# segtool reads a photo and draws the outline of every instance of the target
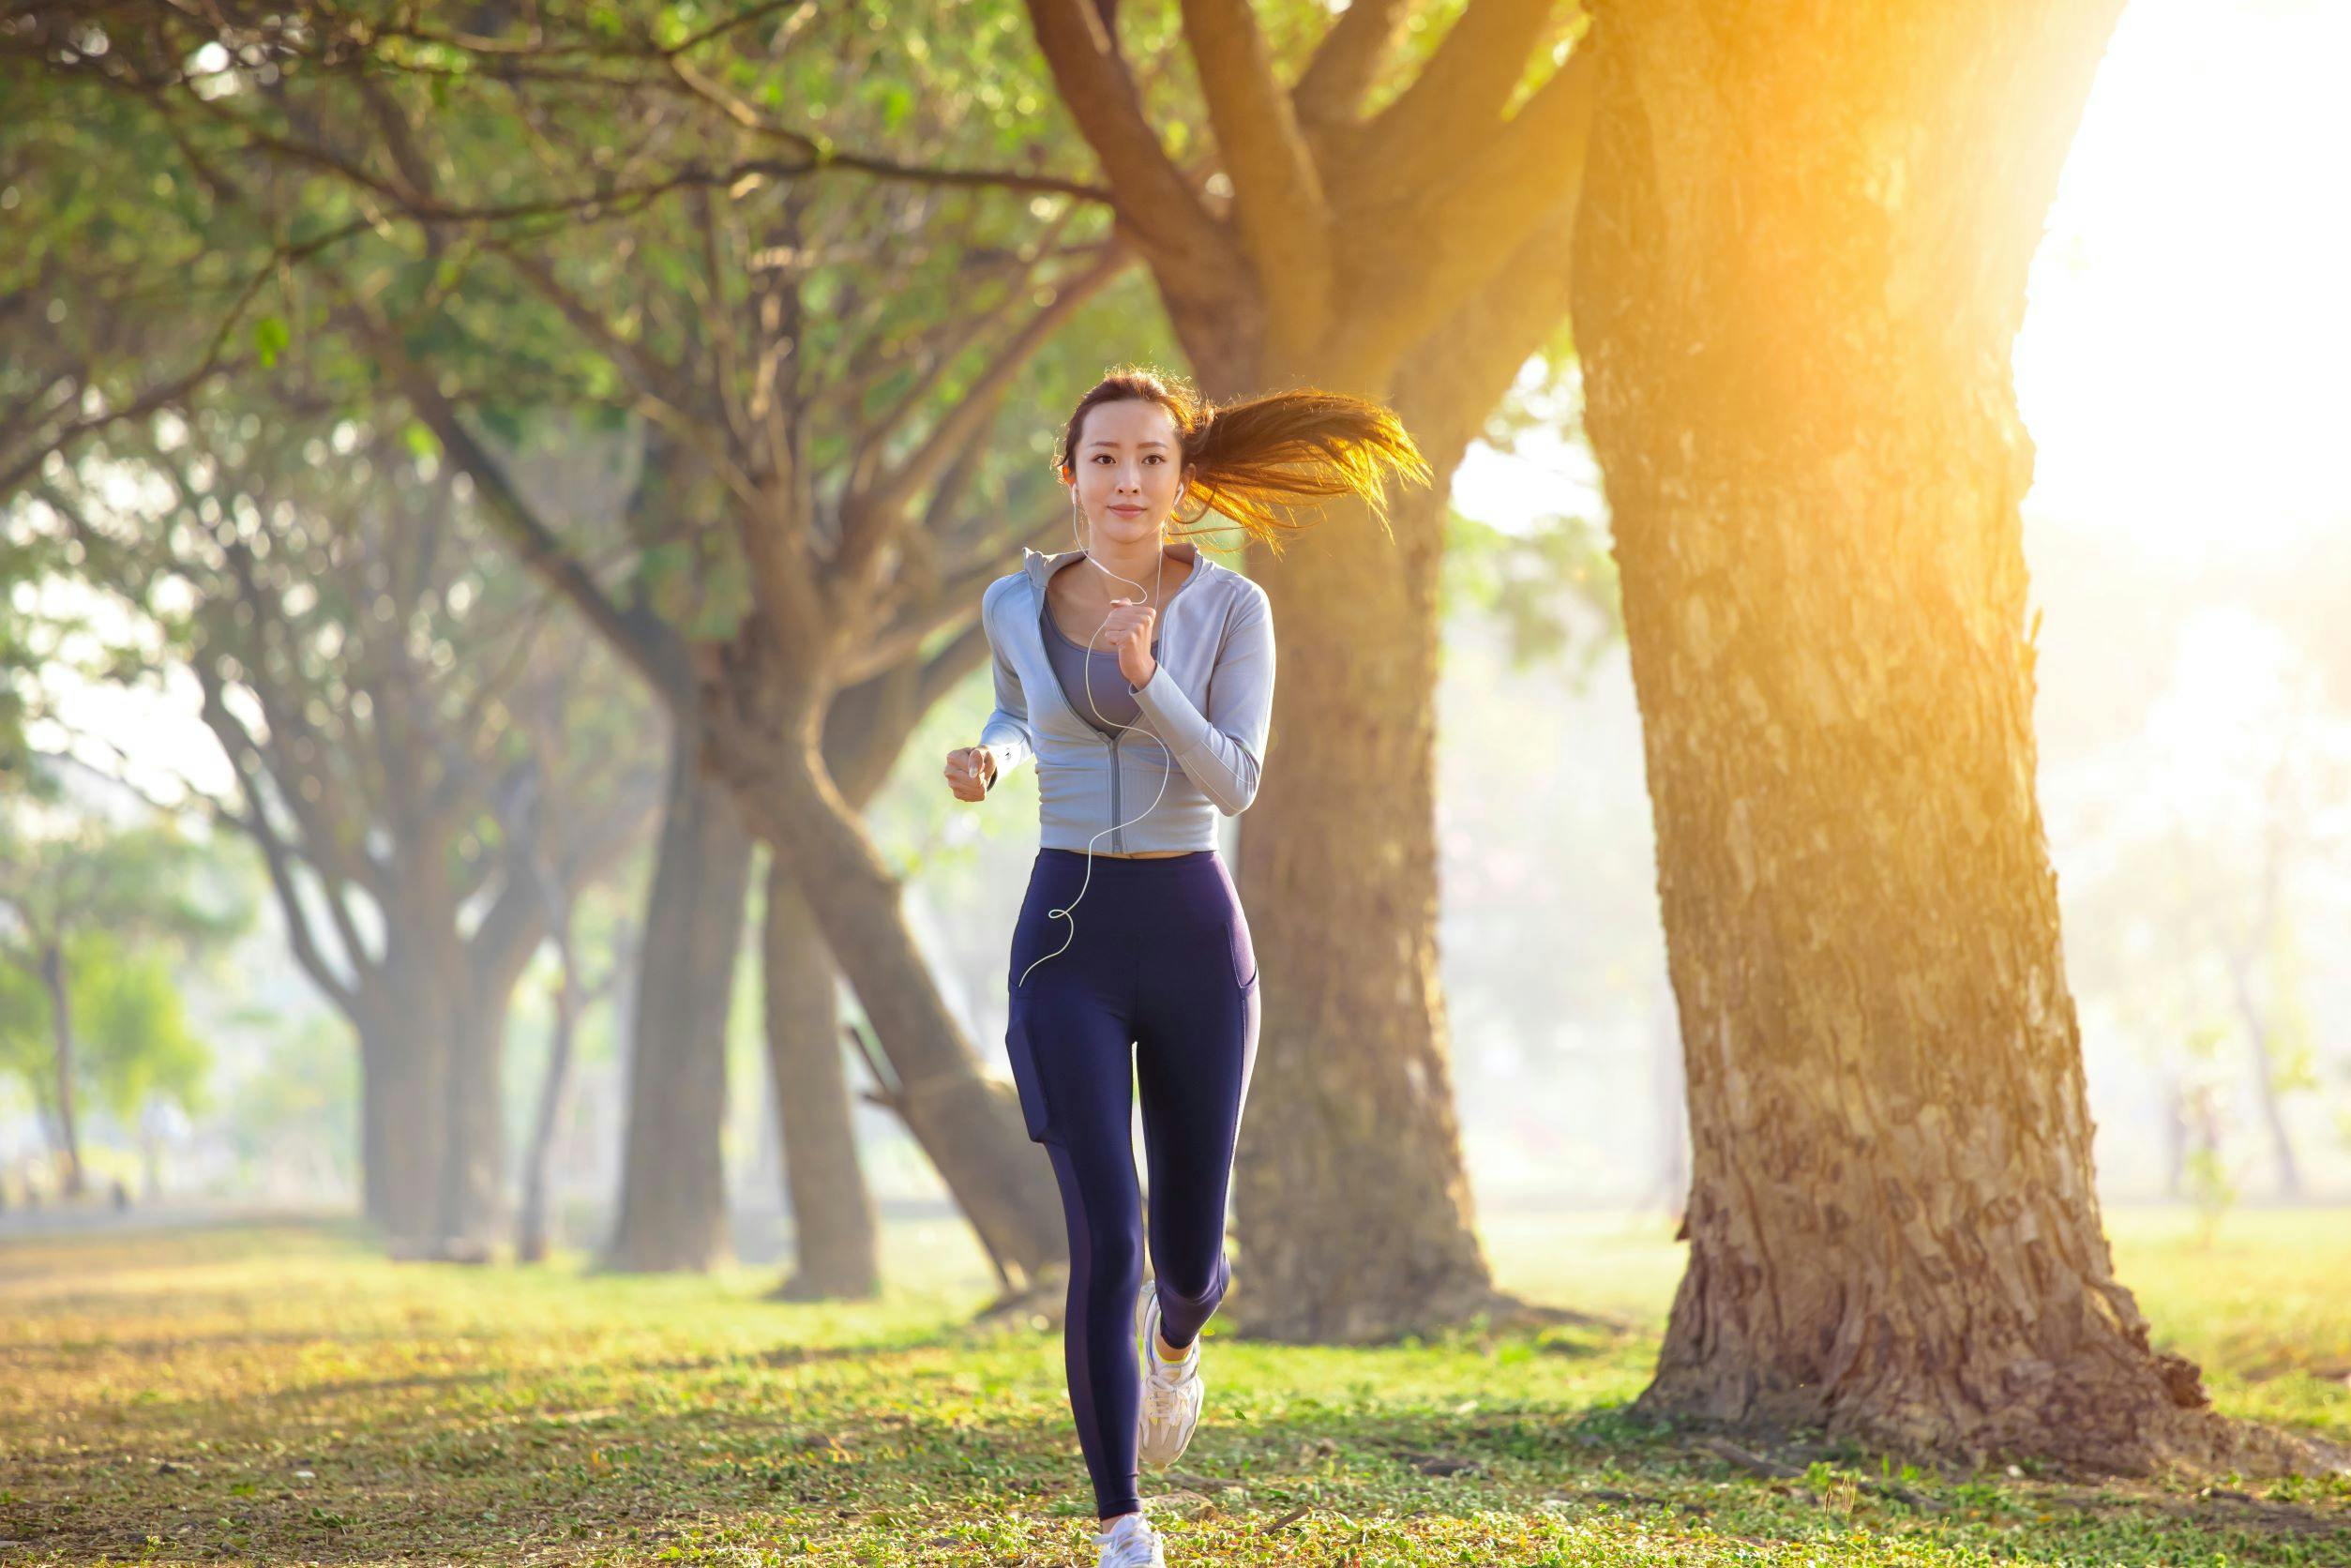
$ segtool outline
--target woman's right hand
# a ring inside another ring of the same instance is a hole
[[[949,751],[944,774],[957,799],[975,802],[985,799],[995,772],[992,755],[983,747],[973,746]]]

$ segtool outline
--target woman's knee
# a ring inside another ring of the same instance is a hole
[[[1138,1229],[1106,1228],[1092,1232],[1088,1261],[1089,1272],[1094,1280],[1107,1286],[1123,1286],[1130,1293],[1139,1287],[1143,1273],[1144,1246]]]
[[[1198,1307],[1212,1306],[1225,1293],[1228,1280],[1227,1260],[1221,1249],[1205,1274],[1187,1274],[1179,1267],[1163,1268],[1156,1287],[1167,1300]]]

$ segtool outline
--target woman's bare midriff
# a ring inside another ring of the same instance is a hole
[[[1141,852],[1095,852],[1108,858],[1166,858],[1197,852],[1196,851]]]

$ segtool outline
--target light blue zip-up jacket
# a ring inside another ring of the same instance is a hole
[[[1102,852],[1212,849],[1217,846],[1216,814],[1238,815],[1255,800],[1269,731],[1276,663],[1269,598],[1259,584],[1180,543],[1170,550],[1190,554],[1194,572],[1168,599],[1154,626],[1157,668],[1143,687],[1126,686],[1142,711],[1138,728],[1108,737],[1079,716],[1060,686],[1042,640],[1047,583],[1053,572],[1081,557],[1078,550],[1047,554],[1025,549],[1022,569],[992,581],[983,594],[983,626],[993,651],[995,706],[983,727],[979,744],[993,756],[998,781],[1032,756],[1038,765],[1040,846]]]

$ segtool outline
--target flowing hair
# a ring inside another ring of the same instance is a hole
[[[1388,485],[1398,476],[1427,485],[1434,480],[1430,466],[1394,412],[1349,394],[1306,389],[1279,391],[1218,406],[1205,400],[1188,380],[1139,365],[1117,365],[1080,399],[1064,430],[1055,466],[1074,477],[1076,451],[1087,411],[1101,403],[1123,400],[1152,400],[1168,410],[1177,430],[1185,481],[1177,507],[1189,496],[1278,554],[1281,537],[1319,519],[1322,502],[1350,494],[1363,499],[1388,532]],[[1178,523],[1168,530],[1171,537],[1223,530]]]

